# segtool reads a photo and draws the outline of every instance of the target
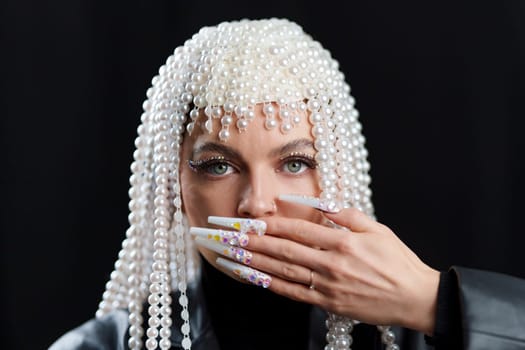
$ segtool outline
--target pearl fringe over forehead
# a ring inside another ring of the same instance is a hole
[[[256,103],[265,103],[263,110],[266,117],[266,128],[271,129],[280,125],[280,129],[284,134],[300,121],[299,112],[307,109],[303,99],[317,97],[330,98],[343,104],[343,108],[350,109],[353,101],[348,98],[349,87],[344,83],[343,74],[337,70],[338,64],[331,58],[329,53],[302,31],[301,27],[287,21],[272,20],[268,21],[248,21],[233,23],[224,23],[215,28],[204,28],[183,46],[176,49],[174,54],[162,69],[161,74],[166,70],[178,84],[172,87],[173,95],[168,94],[162,89],[169,101],[176,101],[178,97],[182,106],[173,106],[180,111],[189,102],[193,102],[194,109],[189,113],[191,120],[186,128],[191,133],[198,115],[198,109],[203,109],[206,116],[205,129],[212,131],[212,118],[220,118],[222,127],[218,134],[219,138],[224,141],[231,135],[230,127],[233,123],[240,132],[244,131],[254,116],[253,108]],[[334,110],[328,109],[321,112],[330,114]],[[312,107],[317,110],[320,105]]]
[[[271,19],[222,23],[217,26],[203,28],[182,46],[177,48],[153,79],[152,87],[148,90],[137,138],[131,177],[129,228],[96,316],[101,317],[115,309],[124,308],[129,312],[129,349],[169,349],[171,345],[171,290],[178,291],[182,323],[182,348],[191,349],[187,288],[199,278],[199,258],[193,245],[182,209],[179,174],[181,145],[185,131],[191,134],[199,118],[206,118],[201,122],[208,133],[216,132],[219,139],[225,143],[232,134],[246,130],[254,116],[254,106],[262,103],[266,129],[278,128],[285,134],[301,121],[300,115],[307,115],[315,142],[322,199],[335,202],[344,207],[354,206],[373,217],[367,156],[358,116],[350,90],[330,53],[303,31],[298,25],[287,20]],[[353,320],[331,314],[328,320],[327,349],[350,349]],[[381,327],[385,344],[395,350],[393,334],[387,327]],[[149,319],[146,323],[142,318],[143,305],[147,299]],[[213,118],[220,119],[220,130],[213,130]],[[148,337],[144,345],[142,340],[144,334]]]

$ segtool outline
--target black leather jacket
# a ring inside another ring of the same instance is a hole
[[[471,350],[496,349],[506,349],[510,350],[525,349],[525,281],[517,278],[496,273],[455,267],[452,270],[457,279],[457,287],[456,291],[459,303],[463,343],[459,348]],[[51,346],[48,350],[127,350],[128,330],[128,313],[123,310],[117,310],[99,319],[94,319],[67,333]],[[190,300],[194,301],[190,307],[190,319],[193,344],[192,350],[220,350],[219,346],[206,310],[206,306],[200,285],[196,285],[190,291]],[[422,350],[435,348],[426,342],[422,334],[401,328],[395,328],[397,342],[402,350]],[[326,330],[324,326],[325,313],[315,308],[311,315],[311,323],[310,338],[308,350],[323,349]],[[172,327],[172,349],[181,349],[181,340],[180,325],[175,320]],[[369,341],[371,349],[381,349],[377,334]],[[449,345],[445,347],[437,345],[436,348],[451,349],[457,347]],[[178,311],[174,310],[173,314],[177,315]]]

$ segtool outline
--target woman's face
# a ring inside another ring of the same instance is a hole
[[[252,218],[259,218],[267,216],[279,216],[299,218],[321,223],[321,217],[317,210],[306,207],[278,201],[279,194],[302,194],[312,196],[319,196],[318,176],[314,156],[313,138],[310,133],[311,127],[306,114],[301,116],[302,121],[287,134],[281,133],[278,128],[267,130],[264,126],[265,118],[260,104],[255,109],[255,117],[245,132],[239,133],[235,126],[230,126],[230,136],[226,142],[221,142],[217,137],[220,124],[218,119],[213,120],[214,131],[210,133],[203,131],[201,126],[207,118],[201,115],[191,136],[186,133],[182,147],[181,170],[181,187],[184,211],[191,226],[210,227],[207,221],[208,216],[218,216]],[[214,267],[217,254],[199,246],[202,254]]]

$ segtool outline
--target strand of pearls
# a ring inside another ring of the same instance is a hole
[[[172,201],[174,209],[173,219],[173,223],[175,239],[175,244],[171,246],[171,253],[175,258],[175,262],[171,269],[175,272],[177,287],[179,294],[179,303],[182,308],[180,315],[183,322],[181,328],[181,332],[183,336],[182,343],[182,347],[187,350],[191,348],[190,330],[188,305],[189,301],[186,293],[188,280],[187,271],[191,271],[194,269],[192,255],[187,252],[186,241],[187,237],[185,228],[186,226],[182,210],[182,205],[180,181],[179,175],[180,153],[180,148],[183,140],[184,126],[189,108],[188,104],[178,103],[170,118],[172,123],[171,134],[172,138],[170,160],[170,176],[172,195]],[[175,92],[182,92],[182,88],[176,85]]]
[[[342,165],[340,154],[337,147],[347,135],[344,122],[348,120],[342,116],[338,120],[334,115],[333,109],[330,104],[331,100],[326,91],[331,88],[335,98],[339,98],[339,90],[337,84],[337,80],[330,79],[334,71],[329,69],[325,74],[329,75],[327,81],[335,86],[319,86],[319,91],[312,88],[308,89],[308,109],[310,113],[309,119],[312,125],[311,131],[315,141],[314,145],[317,151],[315,160],[319,163],[321,198],[327,201],[337,202],[341,202],[341,192],[343,196],[346,188],[341,186],[339,171]],[[351,349],[351,345],[353,341],[351,334],[353,327],[354,321],[349,318],[340,316],[329,312],[326,323],[328,330],[326,337],[327,344],[324,350],[336,350]],[[325,66],[330,64],[327,59]]]
[[[131,261],[129,264],[130,275],[127,282],[130,284],[128,305],[130,326],[129,331],[130,337],[128,341],[128,346],[133,350],[141,349],[142,345],[142,337],[144,333],[142,322],[143,300],[145,296],[147,285],[147,281],[145,277],[146,272],[147,260],[146,236],[148,231],[150,201],[152,196],[151,189],[149,185],[151,178],[151,167],[152,163],[151,154],[152,135],[150,116],[149,112],[145,111],[141,118],[143,123],[138,129],[139,135],[135,141],[137,149],[134,153],[135,162],[131,165],[132,173],[130,180],[133,188],[137,188],[139,195],[137,199],[133,199],[132,193],[130,194],[131,200],[129,205],[131,213],[135,215],[131,221],[139,221],[130,227],[140,227],[140,230],[135,230],[132,245],[134,249],[130,254]]]
[[[154,145],[153,158],[155,166],[154,171],[155,194],[154,205],[154,248],[152,270],[150,277],[149,295],[148,299],[149,305],[148,312],[149,316],[148,323],[149,327],[146,332],[147,338],[145,346],[149,350],[158,348],[167,349],[172,345],[166,333],[159,334],[159,329],[168,329],[171,325],[170,290],[170,274],[168,268],[168,248],[170,243],[169,230],[171,220],[170,215],[169,191],[168,187],[169,179],[169,142],[168,133],[170,126],[167,114],[162,111],[161,103],[156,103],[154,117]],[[160,334],[160,341],[156,340]]]

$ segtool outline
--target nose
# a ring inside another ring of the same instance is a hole
[[[241,217],[257,217],[272,216],[276,214],[277,208],[275,200],[277,196],[275,192],[275,184],[272,185],[271,179],[267,177],[257,176],[252,176],[247,184],[242,190],[238,205],[237,214]]]

